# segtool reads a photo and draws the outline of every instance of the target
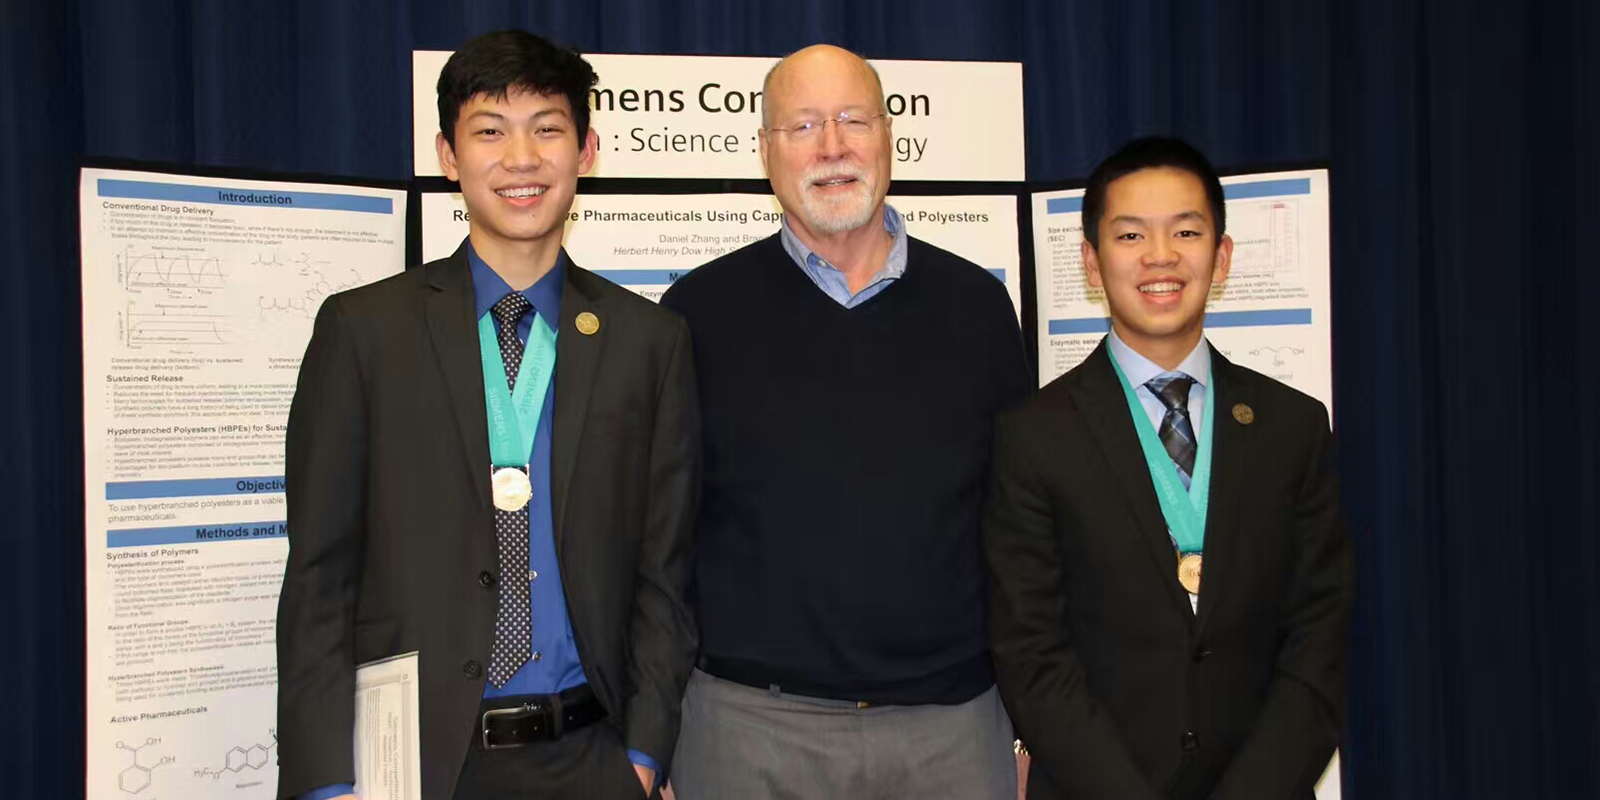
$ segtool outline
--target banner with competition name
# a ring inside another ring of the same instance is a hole
[[[588,54],[600,80],[589,96],[593,124],[602,145],[591,178],[764,179],[755,133],[761,124],[761,84],[776,58]],[[1010,62],[873,61],[883,81],[887,111],[893,119],[892,181],[1019,182],[1024,178],[1021,64]],[[681,273],[777,231],[783,214],[771,194],[740,194],[723,191],[700,194],[579,194],[570,213],[565,245],[576,263],[655,301]],[[890,196],[889,202],[903,215],[910,234],[975,262],[1004,283],[1020,318],[1022,300],[1016,195],[954,194]],[[435,85],[449,52],[419,50],[413,53],[416,175],[440,176],[434,141],[439,128]],[[467,211],[458,194],[425,192],[420,197],[423,260],[449,256],[468,233]]]
[[[138,798],[145,800],[269,800],[277,795],[275,616],[286,555],[284,434],[299,367],[317,311],[328,295],[400,272],[405,256],[407,195],[402,189],[85,168],[79,183],[83,328],[86,663],[84,796],[91,799]]]
[[[586,54],[600,80],[590,94],[591,122],[601,143],[593,178],[764,178],[756,132],[761,125],[762,83],[777,58]],[[1021,181],[1025,179],[1022,70],[1019,62],[872,61],[883,83],[887,112],[891,118],[894,176],[897,180],[975,181]],[[440,176],[434,141],[439,130],[436,83],[450,52],[414,51],[413,58],[414,171],[417,176]]]
[[[758,194],[635,195],[587,194],[576,197],[567,225],[565,246],[573,262],[652,300],[657,300],[678,277],[705,262],[776,233],[784,218],[774,196]],[[890,196],[887,201],[901,213],[909,234],[979,264],[1005,284],[1015,309],[1020,315],[1021,297],[1016,198],[1012,195]],[[447,257],[459,246],[468,233],[467,209],[459,194],[429,193],[420,196],[423,260]]]

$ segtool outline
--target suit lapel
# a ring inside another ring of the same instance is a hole
[[[450,258],[429,266],[427,295],[424,300],[425,313],[436,360],[448,387],[465,460],[479,499],[486,503],[490,495],[488,480],[490,459],[483,382],[474,308],[473,291],[464,243]]]
[[[601,362],[602,353],[613,323],[593,287],[590,274],[569,262],[561,299],[555,372],[554,416],[552,428],[552,494],[555,541],[559,553],[563,546],[568,499],[594,380]],[[599,330],[585,335],[576,325],[576,318],[586,312],[599,320]]]
[[[1144,540],[1169,598],[1187,617],[1191,616],[1188,598],[1176,578],[1176,556],[1143,454],[1125,396],[1111,364],[1107,341],[1103,340],[1080,368],[1081,379],[1071,390],[1072,397],[1125,497],[1136,520],[1139,537]]]
[[[1247,375],[1212,346],[1211,355],[1216,408],[1205,408],[1205,415],[1213,415],[1212,432],[1214,436],[1210,492],[1205,530],[1203,576],[1198,609],[1197,630],[1202,631],[1222,595],[1226,594],[1230,581],[1236,580],[1231,570],[1237,561],[1233,556],[1238,545],[1238,520],[1244,487],[1243,473],[1254,438],[1253,425],[1241,423],[1233,410],[1242,404],[1256,414],[1262,413]]]

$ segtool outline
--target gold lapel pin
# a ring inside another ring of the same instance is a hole
[[[1240,403],[1233,406],[1232,411],[1233,416],[1239,424],[1247,425],[1251,424],[1255,419],[1255,415],[1251,407],[1243,403]]]
[[[592,335],[598,332],[600,326],[600,322],[597,316],[590,312],[585,311],[577,315],[575,319],[575,326],[579,332],[585,335]]]

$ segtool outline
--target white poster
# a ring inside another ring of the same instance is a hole
[[[578,196],[569,215],[564,244],[575,263],[654,301],[658,299],[678,276],[721,255],[774,234],[782,223],[783,215],[774,196],[752,194],[621,195],[593,194]],[[909,234],[979,264],[1004,283],[1019,315],[1021,300],[1016,197],[1010,195],[890,196],[887,201],[901,213]],[[450,256],[468,234],[467,210],[459,194],[431,193],[421,195],[422,245],[424,261]]]
[[[1226,232],[1235,240],[1231,273],[1226,282],[1213,288],[1205,324],[1207,336],[1229,359],[1295,387],[1332,407],[1329,270],[1328,175],[1326,169],[1223,177],[1227,209]],[[1110,328],[1103,292],[1088,286],[1080,258],[1082,189],[1033,194],[1034,251],[1037,282],[1040,385],[1046,384],[1086,358]]]
[[[593,177],[762,179],[756,132],[761,126],[762,82],[777,58],[586,54],[600,81],[590,93],[591,123],[602,142]],[[895,178],[905,180],[978,181],[1021,181],[1025,178],[1022,70],[1018,62],[872,61],[880,75],[892,124]],[[449,51],[414,51],[413,56],[414,167],[416,176],[440,176],[434,143],[440,128],[435,87]]]
[[[85,168],[80,181],[86,527],[86,796],[92,800],[160,800],[274,797],[277,780],[275,615],[286,553],[283,454],[288,407],[315,313],[328,295],[397,273],[404,267],[405,192],[341,185],[252,181]]]

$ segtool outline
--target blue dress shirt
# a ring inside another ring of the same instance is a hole
[[[552,694],[586,683],[567,610],[554,541],[550,475],[554,384],[553,377],[544,397],[529,463],[532,496],[528,505],[530,539],[528,573],[531,613],[531,657],[500,689],[485,681],[485,698],[527,694]],[[521,293],[531,303],[540,323],[556,332],[567,258],[563,249],[551,271]],[[469,241],[466,245],[473,288],[476,319],[482,319],[496,303],[514,290],[478,256]],[[351,784],[339,784],[301,795],[299,800],[324,800],[354,791]],[[628,757],[636,764],[660,772],[657,762],[644,752],[628,750]],[[536,316],[529,313],[520,320],[516,334],[526,346]]]
[[[544,397],[529,462],[532,495],[528,507],[530,540],[528,574],[531,612],[531,657],[500,689],[485,681],[484,697],[529,694],[551,694],[586,683],[568,617],[555,550],[550,485],[551,450],[554,386],[552,379]],[[539,322],[554,332],[559,324],[559,306],[567,258],[562,252],[551,270],[521,293],[533,306]],[[476,254],[469,244],[468,251],[477,320],[488,315],[493,305],[512,292],[512,288]],[[536,315],[527,314],[518,322],[517,334],[526,346]],[[503,575],[503,580],[514,580],[513,575]]]
[[[904,274],[908,263],[907,238],[902,218],[896,210],[886,204],[884,212],[884,228],[892,237],[891,249],[882,268],[872,276],[861,290],[853,294],[849,290],[845,274],[809,249],[793,232],[786,221],[781,228],[781,240],[786,251],[819,288],[846,308],[854,308],[880,293]]]

